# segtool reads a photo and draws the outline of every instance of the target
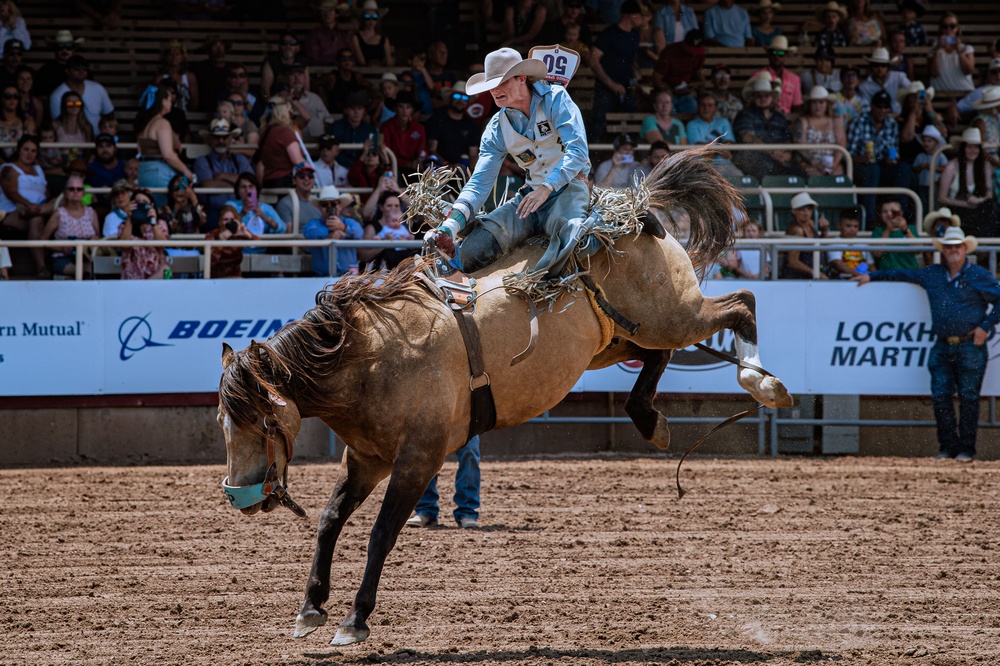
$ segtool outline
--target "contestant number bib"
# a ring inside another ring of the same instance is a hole
[[[548,72],[545,80],[550,83],[566,86],[575,74],[580,64],[581,57],[576,51],[557,45],[549,46],[535,46],[529,52],[529,57],[540,60],[545,64]]]

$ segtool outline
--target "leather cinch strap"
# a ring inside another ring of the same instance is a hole
[[[472,313],[464,310],[462,305],[447,296],[431,277],[422,272],[416,274],[433,295],[443,301],[455,316],[464,341],[470,368],[470,388],[472,396],[471,415],[468,439],[494,428],[496,424],[496,410],[489,377],[485,370],[480,339],[475,321]]]

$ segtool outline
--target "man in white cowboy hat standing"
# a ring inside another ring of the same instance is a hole
[[[980,403],[980,392],[988,358],[987,339],[1000,321],[1000,284],[986,268],[967,262],[967,253],[976,249],[978,243],[974,236],[966,236],[959,226],[948,227],[942,238],[933,240],[936,247],[943,255],[943,263],[915,270],[899,270],[877,271],[852,278],[861,286],[871,281],[893,281],[917,284],[926,290],[931,309],[932,329],[937,338],[928,358],[928,366],[931,376],[931,392],[940,451],[936,458],[971,462],[976,454],[976,440]],[[957,420],[953,402],[956,393],[959,398],[959,414]]]
[[[769,46],[764,46],[769,65],[755,73],[751,76],[756,77],[765,72],[769,73],[774,81],[781,80],[781,87],[774,104],[784,113],[788,114],[801,111],[803,103],[800,77],[789,70],[785,68],[785,61],[788,54],[797,52],[797,47],[790,47],[787,38],[783,35],[779,35],[774,38]]]
[[[890,70],[889,66],[899,58],[891,58],[887,49],[882,47],[874,48],[872,56],[864,56],[870,65],[871,72],[868,78],[859,85],[858,93],[870,103],[875,94],[883,90],[890,96],[893,114],[898,115],[902,108],[901,103],[897,98],[899,90],[909,88],[911,82],[904,72]]]
[[[54,58],[47,61],[38,68],[34,75],[33,95],[43,98],[49,97],[54,89],[64,81],[66,76],[66,66],[69,59],[75,52],[78,46],[84,42],[84,38],[74,38],[70,30],[59,30],[54,37],[47,40],[54,52]]]
[[[525,170],[525,186],[511,199],[490,213],[479,217],[462,243],[452,263],[465,272],[474,272],[531,237],[543,233],[550,237],[549,247],[535,268],[556,278],[586,229],[590,195],[586,180],[590,169],[589,150],[582,115],[564,87],[546,84],[547,69],[543,61],[523,58],[510,48],[502,48],[486,56],[485,72],[471,76],[466,87],[469,95],[489,90],[500,110],[489,122],[482,137],[476,169],[456,200],[446,222],[426,237],[446,253],[453,254],[454,242],[476,216],[493,187],[504,161],[509,155]]]

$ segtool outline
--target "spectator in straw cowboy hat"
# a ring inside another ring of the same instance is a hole
[[[350,35],[337,27],[338,16],[337,11],[338,0],[323,0],[317,6],[320,17],[320,25],[308,33],[305,38],[306,61],[311,65],[334,65],[337,57],[344,48],[351,49],[351,42]]]
[[[871,56],[864,56],[870,66],[871,72],[868,78],[859,85],[859,94],[871,104],[873,96],[880,91],[885,91],[889,96],[892,103],[892,113],[898,115],[901,111],[901,104],[897,98],[898,91],[909,87],[911,82],[905,74],[899,71],[890,71],[890,65],[893,61],[887,49],[882,47],[877,47],[873,51]]]
[[[318,196],[321,215],[309,220],[302,228],[302,235],[309,240],[319,240],[329,238],[335,240],[362,240],[365,232],[359,222],[343,214],[343,210],[354,203],[352,195],[340,192],[336,186],[329,185],[322,188]],[[354,247],[336,249],[335,273],[331,271],[329,260],[329,247],[310,247],[309,252],[312,257],[312,271],[320,276],[342,275],[358,271],[358,262],[357,251]]]
[[[774,108],[775,88],[769,74],[766,73],[752,80],[747,90],[748,106],[737,115],[732,127],[737,143],[752,144],[768,144],[791,143],[792,138],[787,117],[778,109]],[[766,151],[741,151],[734,154],[733,163],[745,174],[760,178],[766,175],[777,174],[797,175],[804,178],[804,173],[794,161],[792,152],[785,150],[770,150]]]
[[[968,235],[958,226],[949,226],[941,238],[934,238],[934,245],[942,255],[942,263],[928,266],[922,269],[877,271],[853,277],[860,286],[872,281],[908,282],[920,286],[926,291],[930,306],[932,329],[937,339],[929,354],[928,365],[931,381],[931,392],[939,446],[938,459],[953,459],[960,462],[971,462],[975,456],[980,404],[980,392],[988,360],[987,340],[1000,320],[1000,284],[988,270],[968,261],[967,254],[976,250],[978,243],[974,236]],[[960,402],[957,418],[953,399],[957,395]],[[950,211],[941,210],[935,215],[951,217]]]
[[[768,47],[774,38],[782,34],[782,30],[772,24],[775,12],[781,9],[781,4],[770,0],[760,0],[758,4],[753,10],[758,18],[758,26],[752,28],[752,33],[755,44],[758,46]]]
[[[769,65],[753,75],[758,76],[764,72],[770,73],[773,80],[781,82],[780,89],[775,104],[783,113],[787,114],[800,111],[803,105],[801,80],[799,76],[784,67],[787,55],[797,53],[797,47],[789,46],[788,39],[783,35],[778,35],[771,42],[770,46],[765,46],[764,50],[767,55]]]
[[[816,10],[816,16],[824,26],[812,36],[812,43],[818,48],[848,47],[849,43],[847,36],[843,29],[841,24],[847,17],[847,9],[836,1],[832,0]]]
[[[49,43],[55,55],[51,60],[47,60],[35,73],[35,84],[34,93],[40,97],[48,97],[66,78],[66,63],[75,52],[77,47],[84,42],[83,37],[74,38],[73,33],[68,30],[59,30],[54,37],[49,38]]]
[[[251,162],[245,155],[231,152],[230,148],[234,138],[241,136],[241,129],[232,126],[227,119],[217,118],[211,121],[209,130],[200,132],[212,151],[195,159],[194,171],[201,186],[216,188],[234,188],[239,174],[254,171]],[[208,214],[209,228],[213,228],[221,208],[231,197],[227,194],[208,194]]]
[[[510,155],[526,170],[527,183],[514,197],[490,213],[483,215],[472,225],[455,258],[455,266],[469,273],[487,265],[528,238],[543,233],[551,238],[549,247],[533,270],[550,279],[559,275],[588,227],[589,189],[585,179],[590,167],[589,151],[581,113],[565,88],[546,83],[547,68],[540,60],[524,59],[513,49],[504,48],[488,54],[485,63],[485,72],[471,77],[466,85],[469,95],[489,90],[501,111],[493,117],[485,130],[475,171],[457,198],[445,224],[429,233],[427,239],[448,253],[454,249],[454,241],[478,214],[493,187],[505,159]]]

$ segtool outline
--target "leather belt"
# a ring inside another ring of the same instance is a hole
[[[949,345],[956,345],[966,341],[973,337],[973,333],[969,333],[963,336],[950,336],[943,338],[944,342]]]

